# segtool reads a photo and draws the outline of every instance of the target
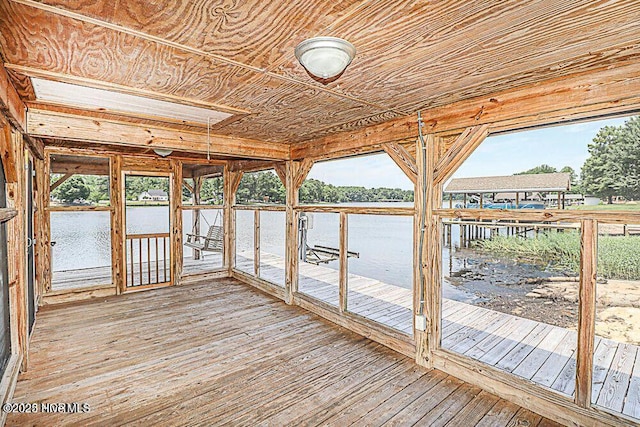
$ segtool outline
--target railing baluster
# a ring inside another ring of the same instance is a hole
[[[167,274],[166,255],[166,249],[167,237],[164,237],[163,240],[163,270],[164,282],[167,282]]]
[[[146,238],[147,242],[147,268],[148,284],[152,284],[151,275],[151,266],[150,261],[151,263],[150,250],[151,246],[150,245],[150,238],[148,237]]]
[[[135,279],[134,276],[134,256],[133,241],[131,238],[130,243],[130,253],[131,273],[131,281],[130,285],[133,286],[134,284]]]
[[[158,243],[158,238],[156,235],[155,240],[155,255],[156,275],[156,283],[160,283],[159,278],[159,262]]]
[[[139,269],[140,281],[139,285],[143,285],[143,274],[142,263],[143,265],[142,258],[142,238],[138,238],[139,244]]]

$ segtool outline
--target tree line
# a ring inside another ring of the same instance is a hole
[[[413,202],[413,191],[396,188],[368,188],[361,186],[335,186],[316,179],[306,179],[299,190],[299,199],[301,203],[337,203],[360,202],[401,201]],[[279,178],[271,171],[244,174],[235,197],[239,203],[264,202],[277,203],[285,203],[286,190]]]
[[[301,203],[335,203],[358,202],[401,201],[409,202],[413,201],[413,191],[394,188],[367,188],[360,186],[336,186],[314,179],[307,179],[300,188],[299,197]],[[236,194],[237,203],[285,203],[286,193],[284,186],[276,174],[271,171],[264,171],[244,174]],[[96,204],[101,201],[109,200],[109,180],[107,176],[74,175],[59,186],[52,193],[52,198],[65,203],[89,203]],[[141,193],[151,190],[162,190],[169,193],[169,180],[164,178],[140,176],[142,177],[127,177],[125,185],[125,196],[127,200],[137,200]],[[223,181],[221,177],[203,179],[200,191],[200,203],[205,204],[223,204]],[[183,202],[192,200],[192,192],[183,185]],[[53,183],[63,175],[55,175],[51,177]],[[194,181],[187,178],[187,182],[191,187]]]

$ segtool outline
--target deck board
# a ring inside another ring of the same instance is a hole
[[[14,398],[15,402],[87,402],[92,409],[88,413],[9,414],[7,425],[119,425],[123,424],[176,426],[185,424],[218,425],[226,423],[237,425],[390,425],[414,422],[424,425],[454,425],[460,414],[480,419],[492,426],[506,426],[518,413],[529,414],[516,405],[504,404],[505,409],[495,414],[490,413],[499,398],[436,370],[426,371],[410,359],[297,307],[292,307],[233,279],[222,279],[181,287],[174,287],[41,309],[32,340],[31,364],[29,371],[20,375]]]
[[[501,369],[531,380],[541,385],[570,396],[575,393],[576,332],[457,301],[443,299],[442,347],[460,353]],[[640,411],[637,394],[631,385],[639,382],[640,369],[637,364],[638,347],[628,345],[597,337],[595,346],[592,402],[604,408],[636,417]],[[370,319],[404,333],[410,342],[412,333],[412,292],[408,289],[349,273],[348,278],[348,311]],[[301,263],[299,267],[299,291],[331,305],[337,306],[339,298],[338,285],[340,272],[327,266]],[[260,277],[283,287],[284,261],[282,257],[263,252],[261,256]],[[253,254],[241,252],[236,255],[237,265],[249,274],[253,274]],[[204,264],[200,261],[195,261],[196,268]],[[212,257],[208,254],[206,260],[211,261]]]
[[[58,291],[83,288],[104,285],[108,285],[112,283],[112,270],[111,266],[103,266],[98,267],[57,271],[53,271],[52,276],[52,291]],[[201,274],[218,269],[222,267],[222,255],[219,253],[207,253],[204,257],[198,260],[189,257],[185,257],[183,263],[183,276],[187,276]],[[155,262],[151,262],[151,279],[157,283]],[[140,264],[134,264],[134,277],[137,282],[139,280]],[[147,262],[142,262],[143,277],[144,281],[147,281]],[[160,282],[164,280],[162,269],[164,263],[160,260],[159,271]],[[132,273],[128,272],[128,281]],[[169,264],[169,260],[167,260],[167,267]],[[126,265],[128,270],[130,265]]]

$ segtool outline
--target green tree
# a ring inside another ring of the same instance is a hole
[[[71,177],[54,190],[52,194],[55,198],[65,203],[81,202],[89,198],[91,190],[85,183],[82,176],[75,175]]]
[[[584,163],[581,173],[581,183],[585,193],[607,199],[611,204],[613,196],[621,195],[630,198],[638,198],[639,194],[638,177],[638,168],[637,164],[640,157],[640,148],[639,119],[637,117],[631,119],[621,126],[606,126],[601,129],[588,147],[590,156]]]
[[[569,166],[565,166],[559,171],[562,173],[569,173],[570,175],[570,181],[573,186],[577,185],[577,174],[575,170],[571,167]]]
[[[106,176],[92,176],[82,176],[85,183],[90,190],[89,198],[86,198],[92,202],[97,203],[102,200],[109,200],[109,178]]]

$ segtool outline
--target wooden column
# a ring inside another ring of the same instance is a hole
[[[49,196],[49,182],[47,172],[46,161],[43,159],[34,158],[34,167],[36,175],[35,180],[35,187],[37,194],[35,218],[36,245],[35,249],[36,263],[36,278],[38,285],[38,294],[41,298],[51,286],[50,255],[50,238],[49,217],[47,209]]]
[[[121,294],[125,292],[126,288],[126,259],[124,219],[124,207],[123,203],[124,197],[123,189],[124,189],[122,170],[122,158],[119,154],[111,158],[110,187],[111,219],[111,237],[112,259],[112,278],[117,294]]]
[[[8,248],[9,292],[11,320],[10,324],[12,353],[17,354],[22,354],[22,370],[26,371],[28,364],[28,338],[26,260],[27,249],[26,238],[25,165],[24,142],[22,136],[16,132],[11,132],[10,137],[10,149],[16,172],[12,181],[7,181],[7,207],[16,209],[18,213],[16,217],[7,224],[7,239],[10,244]]]
[[[340,235],[339,239],[339,266],[340,270],[339,287],[339,308],[341,313],[347,311],[348,303],[348,259],[347,255],[348,247],[348,220],[347,213],[343,212],[340,212],[340,224],[339,231]]]
[[[259,278],[260,270],[260,211],[255,209],[254,214],[254,275]]]
[[[293,296],[298,290],[298,219],[299,215],[295,210],[299,202],[299,189],[313,165],[314,162],[306,159],[300,162],[296,161],[287,161],[285,165],[286,191],[286,240],[285,263],[285,301],[289,304],[293,304]]]
[[[183,181],[182,162],[171,158],[170,163],[171,171],[170,188],[171,194],[170,201],[171,219],[170,217],[171,231],[171,268],[173,281],[173,285],[180,285],[182,277],[183,256],[182,211],[182,185]]]
[[[416,157],[418,168],[418,178],[415,193],[415,248],[414,263],[416,283],[414,287],[414,310],[416,314],[423,314],[426,318],[426,332],[415,329],[416,355],[416,363],[429,368],[433,367],[433,351],[439,346],[441,326],[440,322],[441,302],[441,224],[433,214],[434,210],[442,207],[442,195],[443,181],[435,181],[436,166],[441,158],[441,151],[442,139],[428,134],[425,138],[425,159],[421,154],[423,149],[418,139],[417,144]],[[424,232],[422,243],[420,239],[420,231]],[[422,272],[423,282],[419,280]],[[423,256],[419,256],[421,247]]]
[[[223,256],[224,262],[224,268],[228,270],[229,277],[235,265],[235,225],[236,221],[233,209],[236,199],[236,193],[244,172],[238,171],[231,171],[227,163],[224,168],[224,234],[225,238],[224,243],[224,252]]]
[[[201,203],[201,191],[203,182],[203,178],[199,176],[197,177],[193,176],[193,186],[192,190],[193,198],[193,202],[195,206],[199,206]],[[200,209],[194,209],[192,216],[192,233],[198,236],[203,235],[201,234],[200,213]],[[193,248],[193,259],[198,261],[201,257],[201,251]],[[184,183],[184,179],[182,182]]]
[[[579,297],[578,339],[577,348],[576,375],[576,389],[575,402],[580,406],[586,408],[590,407],[593,365],[593,360],[595,325],[596,293],[598,225],[596,220],[584,220],[582,224],[581,239],[581,263]]]
[[[298,190],[295,185],[295,179],[298,169],[298,163],[293,161],[287,161],[285,166],[286,190],[286,235],[285,240],[286,244],[285,257],[285,303],[292,304],[294,295],[298,290],[298,265],[299,261],[298,256],[298,214],[293,208],[298,205],[299,198]]]

